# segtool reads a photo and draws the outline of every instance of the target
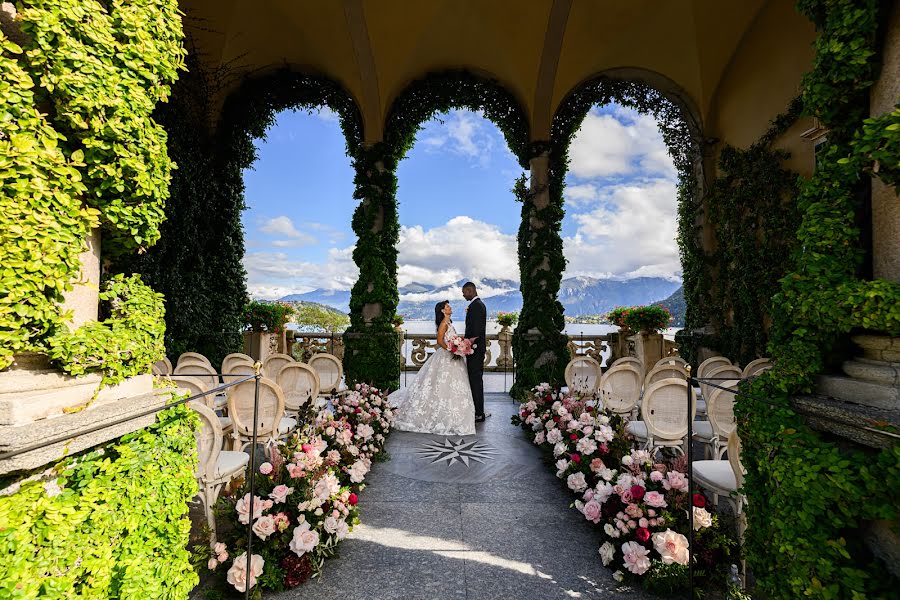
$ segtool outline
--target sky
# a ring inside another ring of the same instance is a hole
[[[448,285],[461,279],[518,279],[515,237],[522,209],[510,191],[521,170],[496,125],[471,111],[453,111],[423,125],[415,145],[397,169],[400,228],[398,284]],[[273,299],[318,288],[344,290],[351,288],[358,272],[352,260],[353,173],[335,113],[322,109],[312,113],[287,111],[280,113],[264,139],[257,140],[258,161],[244,173],[247,209],[242,216],[246,242],[245,263],[250,293],[256,298]],[[568,264],[564,277],[582,276],[625,279],[641,276],[657,276],[680,280],[681,272],[676,241],[676,173],[653,118],[616,105],[592,108],[570,147],[570,166],[565,188],[564,249]]]

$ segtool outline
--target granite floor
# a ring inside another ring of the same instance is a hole
[[[456,598],[495,600],[542,600],[580,598],[646,598],[638,589],[618,588],[609,571],[600,565],[596,532],[570,505],[571,497],[542,461],[539,453],[509,421],[517,406],[503,393],[487,394],[487,411],[493,415],[478,426],[477,435],[464,438],[393,432],[387,446],[392,459],[374,466],[360,499],[361,523],[340,547],[340,556],[327,562],[322,577],[290,591],[270,597],[311,600],[439,600]]]

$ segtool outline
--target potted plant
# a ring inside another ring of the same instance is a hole
[[[518,313],[514,312],[499,312],[497,316],[497,321],[503,329],[514,326],[518,321]]]
[[[285,327],[294,313],[294,307],[288,303],[251,300],[244,308],[243,314],[244,328],[244,352],[257,360],[263,361],[272,352],[284,352],[285,341],[283,340]]]
[[[625,324],[633,331],[639,332],[643,334],[652,334],[657,333],[667,328],[672,318],[671,312],[661,306],[651,305],[649,306],[638,306],[629,308],[624,317]]]
[[[513,361],[511,351],[513,334],[509,329],[518,322],[518,313],[514,312],[499,312],[497,315],[497,322],[501,325],[501,329],[498,335],[498,340],[500,348],[500,354],[497,359],[496,363],[498,367],[506,369],[513,367]]]
[[[618,326],[622,333],[629,333],[629,327],[626,321],[626,317],[631,309],[627,307],[617,307],[606,315],[606,319],[612,324]]]
[[[405,321],[403,316],[399,314],[395,314],[392,319],[392,323],[396,331],[401,331],[403,325]]]

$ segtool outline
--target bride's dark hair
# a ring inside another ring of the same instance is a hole
[[[435,320],[436,328],[439,328],[443,320],[444,316],[442,311],[445,305],[449,304],[449,300],[445,300],[437,303],[435,307]]]

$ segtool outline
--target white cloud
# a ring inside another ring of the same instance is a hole
[[[290,293],[301,293],[318,288],[340,290],[350,289],[358,276],[358,270],[352,259],[353,246],[345,248],[330,250],[327,259],[322,263],[315,263],[296,259],[283,252],[252,252],[245,255],[243,263],[247,273],[248,289],[253,296],[264,298],[281,297]]]
[[[567,185],[564,190],[564,198],[566,202],[576,206],[589,203],[599,198],[599,192],[597,188],[594,184],[579,184],[577,185]]]
[[[292,220],[287,216],[283,215],[266,220],[259,228],[262,233],[264,233],[285,238],[289,238],[290,242],[286,240],[277,240],[271,244],[280,247],[288,247],[312,244],[317,242],[316,238],[306,233],[299,231],[295,226]]]
[[[462,110],[453,110],[445,115],[437,117],[444,125],[432,123],[425,124],[427,135],[418,141],[426,146],[428,151],[447,151],[468,157],[485,168],[490,162],[491,155],[496,145],[496,139],[499,134],[491,123],[483,118],[480,114]]]
[[[402,228],[400,233],[398,281],[401,286],[414,282],[447,285],[464,278],[473,279],[494,278],[518,281],[517,245],[515,236],[502,233],[497,227],[465,216],[459,216],[450,220],[446,225],[426,230],[420,226]]]
[[[332,123],[339,124],[339,117],[337,113],[330,109],[325,107],[321,107],[311,112],[311,114],[328,123]]]
[[[571,174],[582,179],[634,175],[675,178],[675,170],[654,118],[619,106],[610,114],[601,114],[591,111],[586,117],[569,150]]]
[[[600,190],[598,204],[589,212],[571,215],[577,226],[576,234],[564,239],[565,255],[569,262],[565,276],[586,275],[593,276],[612,275],[618,277],[657,276],[672,277],[681,271],[676,239],[677,229],[676,183],[670,180],[659,179],[655,181],[609,186]]]

